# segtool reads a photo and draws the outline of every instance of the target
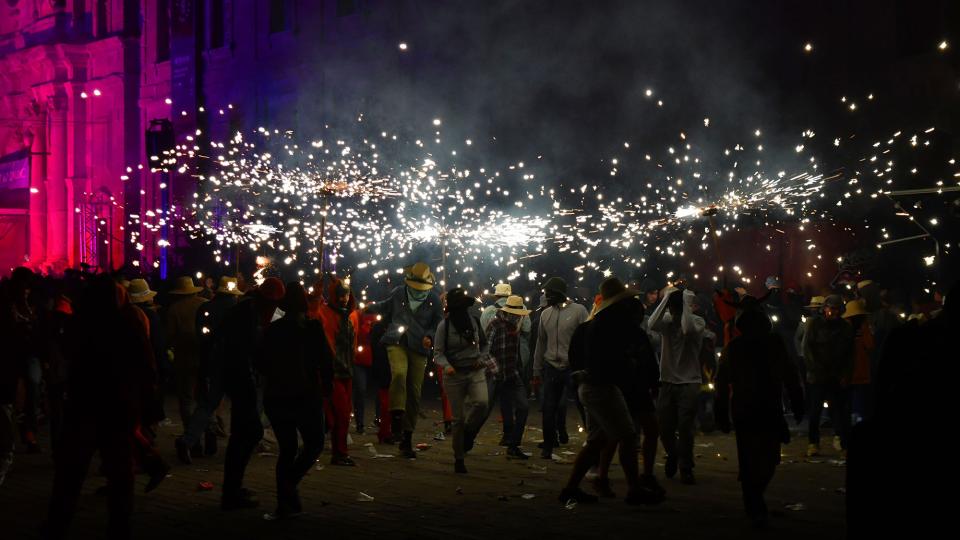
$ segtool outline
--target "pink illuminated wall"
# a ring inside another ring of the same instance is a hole
[[[0,242],[0,271],[6,273],[14,263],[56,272],[85,261],[96,265],[105,261],[116,267],[123,263],[123,182],[119,179],[138,140],[129,136],[140,131],[140,125],[130,125],[128,111],[139,107],[135,94],[131,100],[130,86],[138,87],[140,48],[123,10],[125,1],[107,1],[104,11],[94,8],[99,2],[71,0],[53,1],[17,0],[0,3],[0,156],[26,148],[30,150],[30,195],[26,214],[15,219],[14,209],[0,209],[0,222],[9,229]],[[84,214],[91,206],[86,202],[97,192],[112,202],[106,207]],[[93,236],[81,234],[93,224],[101,229],[96,243]]]

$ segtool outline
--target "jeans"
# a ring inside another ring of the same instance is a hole
[[[198,375],[199,369],[198,362],[196,357],[188,354],[184,354],[175,357],[174,368],[176,380],[176,390],[178,399],[179,411],[182,423],[185,429],[189,422],[196,406],[195,400],[198,381]]]
[[[680,470],[692,470],[694,466],[694,455],[693,451],[695,430],[695,422],[700,391],[700,383],[675,384],[669,383],[662,383],[657,404],[663,447],[668,458],[677,458]]]
[[[333,382],[332,394],[326,401],[325,405],[326,417],[330,428],[331,442],[331,447],[334,457],[347,457],[349,453],[347,440],[350,424],[352,380],[335,378]]]
[[[224,472],[223,493],[224,497],[234,497],[239,496],[245,471],[253,452],[263,436],[263,426],[260,420],[257,403],[257,392],[251,381],[248,385],[241,385],[237,388],[228,390],[228,395],[231,400],[231,419],[230,434],[224,460]]]
[[[296,510],[298,506],[297,486],[310,470],[322,452],[324,443],[324,420],[322,400],[319,396],[298,396],[296,397],[265,397],[264,408],[276,436],[279,448],[276,469],[278,508],[288,510]],[[299,448],[298,435],[303,441],[303,448]]]
[[[214,375],[209,378],[205,389],[200,396],[193,412],[184,428],[185,430],[182,439],[189,449],[198,443],[204,432],[210,429],[215,420],[215,413],[224,397],[223,380],[218,371],[214,371]]]
[[[402,423],[402,429],[406,432],[411,432],[415,429],[420,410],[420,404],[422,388],[426,365],[426,357],[416,353],[402,346],[387,346],[387,351],[391,374],[390,393],[390,410],[404,412]]]
[[[355,423],[358,428],[363,428],[365,425],[365,408],[367,397],[367,392],[368,382],[370,378],[371,367],[367,366],[353,365],[352,397]]]
[[[500,403],[500,409],[503,420],[503,430],[504,438],[509,447],[521,446],[529,412],[529,407],[526,387],[520,379],[509,379],[499,383],[497,391]]]
[[[838,384],[808,383],[807,388],[807,397],[810,405],[808,439],[810,444],[820,445],[820,423],[824,401],[829,402],[830,414],[833,425],[834,432],[840,439],[842,448],[846,450],[850,426],[850,389],[842,387]]]
[[[542,373],[543,389],[543,401],[542,405],[544,442],[543,447],[543,455],[551,454],[559,434],[564,437],[567,433],[566,426],[566,410],[569,388],[571,387],[570,370],[559,370],[548,364],[544,364]]]
[[[451,404],[453,415],[453,424],[452,429],[455,460],[463,460],[465,455],[464,442],[467,436],[475,436],[481,427],[487,411],[488,403],[486,374],[482,368],[458,372],[444,375],[444,386]]]

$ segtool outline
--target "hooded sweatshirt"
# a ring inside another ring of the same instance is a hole
[[[669,289],[660,304],[651,316],[649,322],[651,331],[659,333],[662,339],[660,364],[661,382],[673,384],[701,384],[702,380],[700,361],[700,354],[705,327],[705,319],[693,314],[692,305],[696,297],[692,290],[683,290],[683,309],[679,321],[674,321],[672,315],[667,309],[668,301],[671,295],[679,292],[679,289]]]
[[[584,306],[574,302],[568,301],[557,305],[550,306],[543,310],[539,322],[537,342],[534,357],[534,377],[541,377],[545,362],[558,370],[565,370],[569,368],[568,353],[572,336],[579,325],[587,320],[589,314]]]
[[[449,316],[439,323],[434,341],[434,359],[437,365],[443,368],[451,366],[457,371],[476,369],[483,367],[483,360],[489,353],[489,345],[488,341],[480,328],[478,320],[471,316],[470,321],[473,327],[473,337],[469,338],[460,333],[452,323]]]
[[[345,288],[342,281],[336,277],[332,277],[327,287],[327,303],[319,305],[312,316],[322,322],[325,335],[333,355],[333,372],[336,379],[347,379],[352,377],[354,359],[358,345],[357,332],[359,325],[359,320],[356,310],[356,302],[351,291],[346,305],[339,305],[339,291]]]

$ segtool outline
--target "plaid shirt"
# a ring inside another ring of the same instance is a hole
[[[501,380],[520,380],[520,332],[518,326],[498,316],[490,322],[487,328],[487,337],[490,342],[489,358],[495,363],[496,371],[487,369],[489,373]]]

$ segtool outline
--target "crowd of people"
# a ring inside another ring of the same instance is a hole
[[[867,450],[905,422],[904,385],[922,383],[923,377],[908,359],[938,357],[944,336],[957,327],[956,308],[937,295],[930,304],[905,306],[875,280],[846,278],[809,297],[783,287],[777,277],[766,279],[764,293],[752,296],[742,282],[697,295],[681,278],[668,283],[646,278],[634,284],[609,276],[586,306],[576,301],[563,278],[551,277],[537,290],[535,310],[507,284],[496,285],[493,303],[482,307],[473,293],[460,287],[441,293],[427,263],[406,267],[403,282],[381,302],[359,304],[348,279],[329,275],[309,287],[270,276],[257,285],[229,276],[199,286],[187,275],[176,279],[158,304],[158,294],[142,277],[128,281],[112,274],[75,273],[55,280],[18,267],[0,286],[0,331],[5,348],[0,374],[0,485],[12,469],[16,441],[29,453],[51,450],[55,472],[44,538],[59,538],[65,535],[93,455],[99,451],[110,509],[108,537],[129,538],[135,470],[148,476],[146,491],[153,491],[172,469],[157,449],[158,428],[172,424],[164,407],[164,388],[175,390],[180,430],[173,449],[182,465],[219,453],[219,439],[227,437],[220,507],[226,511],[258,507],[257,495],[244,486],[245,469],[270,427],[277,447],[276,506],[266,519],[286,519],[302,512],[298,486],[330,441],[331,465],[352,467],[350,428],[364,434],[371,400],[378,442],[397,445],[400,456],[414,461],[418,453],[413,437],[421,414],[425,373],[435,370],[440,384],[444,426],[435,439],[452,439],[454,473],[467,474],[467,459],[483,426],[498,408],[506,458],[560,460],[555,450],[569,443],[567,404],[577,407],[586,436],[558,498],[564,503],[592,503],[616,496],[609,472],[616,455],[626,478],[627,504],[659,504],[668,495],[653,472],[659,448],[664,448],[663,476],[696,486],[694,442],[699,428],[735,432],[744,508],[758,528],[768,522],[764,493],[780,461],[781,445],[790,441],[789,417],[798,425],[807,418],[808,457],[830,451],[820,444],[826,406],[839,458],[851,460],[849,489],[862,497],[849,505],[851,524],[863,523],[879,464]],[[540,403],[543,440],[535,452],[524,449],[532,399]],[[41,417],[49,425],[47,445],[39,437]],[[589,477],[594,494],[580,488]]]

